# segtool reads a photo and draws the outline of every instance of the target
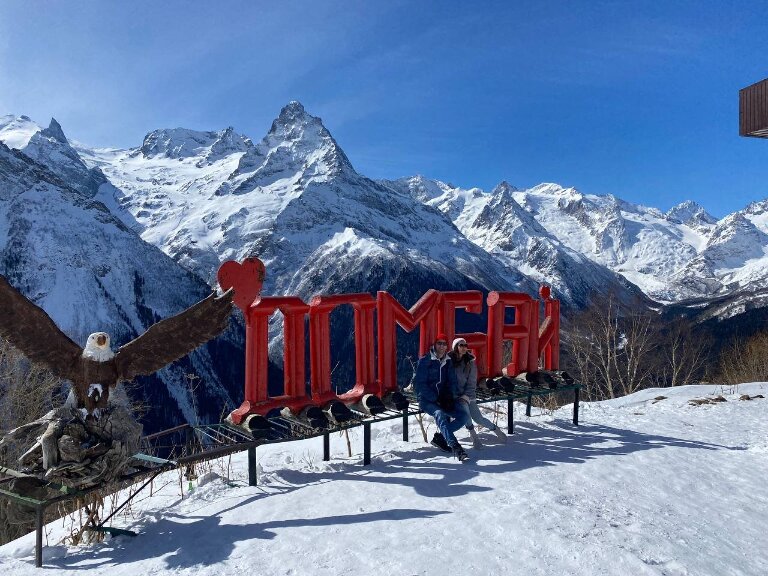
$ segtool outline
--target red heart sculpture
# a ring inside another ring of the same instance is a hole
[[[222,264],[218,270],[217,277],[219,284],[224,291],[233,288],[235,292],[233,301],[244,312],[260,294],[266,272],[264,263],[257,258],[247,258],[241,263],[234,261],[228,261]]]

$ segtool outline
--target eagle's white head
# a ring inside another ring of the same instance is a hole
[[[115,355],[110,346],[110,339],[109,335],[103,332],[98,332],[90,335],[83,351],[82,356],[99,362],[103,362],[112,359]]]

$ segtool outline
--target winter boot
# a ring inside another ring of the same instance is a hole
[[[480,450],[484,448],[475,429],[470,427],[469,432],[472,440],[473,446],[476,450]]]
[[[453,455],[461,462],[467,461],[469,457],[468,455],[461,445],[457,445],[453,447]]]
[[[492,431],[495,433],[501,442],[506,443],[508,438],[507,434],[500,428],[497,425]]]
[[[448,445],[445,439],[441,433],[436,432],[433,437],[430,443],[434,446],[446,452],[451,452],[452,450]]]

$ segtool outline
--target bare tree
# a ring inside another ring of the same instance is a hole
[[[598,394],[597,380],[597,370],[592,349],[593,341],[590,337],[589,333],[580,326],[578,326],[565,335],[562,341],[568,352],[568,358],[571,364],[568,368],[575,376],[578,382],[582,383],[582,391],[587,400],[599,400],[604,398]]]
[[[642,388],[672,386],[694,383],[701,380],[707,370],[712,348],[712,338],[683,317],[662,323],[659,315],[640,304],[631,305],[621,304],[612,294],[593,299],[589,308],[571,317],[568,333],[564,339],[570,366],[582,383],[585,395],[590,401],[630,394]],[[768,334],[764,343],[734,345],[726,367],[731,379],[745,377],[734,373],[734,366],[753,366],[752,373],[761,375],[759,379],[768,379],[768,360],[761,362],[768,354],[760,354],[757,350],[768,352]],[[739,357],[747,354],[757,355],[751,363]]]
[[[571,330],[567,339],[571,360],[575,366],[575,371],[584,385],[587,400],[612,398],[633,392],[641,388],[651,385],[656,362],[655,357],[659,344],[659,325],[653,312],[637,306],[633,308],[622,306],[613,294],[593,299],[588,309],[575,315],[570,322]]]
[[[663,358],[662,385],[676,386],[694,383],[701,380],[706,370],[712,347],[712,337],[697,330],[687,319],[679,318],[672,321],[667,327],[662,340],[661,347]]]
[[[622,395],[628,395],[642,388],[652,386],[654,372],[657,368],[657,353],[659,349],[659,325],[656,317],[652,312],[645,310],[635,310],[619,320],[620,339],[615,354],[615,363],[616,379]]]
[[[768,333],[763,332],[755,335],[746,340],[738,337],[734,339],[730,345],[725,348],[720,357],[720,379],[729,384],[735,384],[758,381],[768,381]]]
[[[598,301],[593,300],[590,307],[574,316],[571,322],[572,331],[568,340],[569,350],[576,363],[580,380],[584,384],[587,400],[597,400],[615,397],[613,373],[616,349],[618,345],[618,314],[615,300],[611,295]]]

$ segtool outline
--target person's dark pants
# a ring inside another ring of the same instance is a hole
[[[450,447],[457,447],[459,444],[454,434],[457,430],[466,425],[469,421],[469,413],[459,407],[455,407],[454,409],[449,411],[441,408],[436,404],[430,403],[420,403],[419,407],[424,412],[432,416],[435,420],[438,428],[441,433]]]

